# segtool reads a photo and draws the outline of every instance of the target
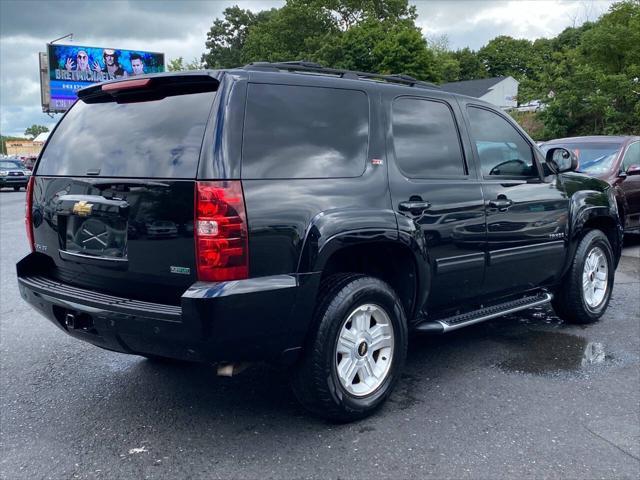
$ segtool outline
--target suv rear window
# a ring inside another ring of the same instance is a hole
[[[369,106],[366,94],[360,91],[328,88],[262,84],[249,84],[244,130],[242,178],[321,178],[356,177],[364,172],[367,152],[369,131]]]
[[[99,172],[100,177],[185,178],[195,178],[205,129],[215,92],[205,92],[171,96],[157,100],[123,103],[110,102],[100,103],[89,103],[79,100],[64,117],[52,136],[41,158],[37,171],[38,175],[67,176],[84,176],[89,171]]]

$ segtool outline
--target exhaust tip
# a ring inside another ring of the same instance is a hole
[[[244,362],[240,362],[242,363],[237,363],[221,364],[217,366],[217,376],[228,377],[232,377],[237,375],[241,373],[249,367],[252,363]]]

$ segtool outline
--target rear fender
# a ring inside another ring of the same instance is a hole
[[[396,218],[394,212],[390,210],[351,208],[346,209],[330,210],[319,213],[311,221],[306,229],[304,243],[298,266],[298,273],[321,272],[330,256],[344,246],[362,242],[383,241],[397,241],[398,237]]]
[[[323,212],[313,219],[308,228],[299,264],[298,273],[317,273],[321,275],[332,256],[344,248],[374,243],[382,245],[399,245],[408,251],[416,266],[416,306],[422,306],[430,287],[429,257],[426,248],[426,243],[421,230],[414,225],[412,230],[405,228],[400,233],[397,228],[396,214],[390,210],[380,210],[346,209],[344,210]],[[415,307],[413,312],[406,312],[409,318],[415,315]]]

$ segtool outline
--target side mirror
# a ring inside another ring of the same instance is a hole
[[[546,161],[556,173],[560,173],[568,171],[575,171],[578,167],[578,158],[573,152],[561,147],[554,148],[550,148],[546,154]]]
[[[632,164],[631,166],[630,164],[626,171],[626,174],[630,176],[631,175],[640,175],[640,165],[638,164]]]

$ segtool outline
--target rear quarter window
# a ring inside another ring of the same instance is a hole
[[[443,102],[411,97],[401,97],[394,100],[392,110],[393,141],[397,165],[407,178],[425,178],[455,176],[462,176],[466,175],[463,153],[453,113],[448,105]]]
[[[41,158],[37,171],[38,175],[65,176],[84,176],[89,171],[99,171],[100,177],[171,178],[195,179],[204,133],[215,92],[205,92],[171,96],[158,100],[123,103],[110,102],[100,103],[89,103],[79,100],[64,117],[52,136]]]
[[[242,177],[247,179],[274,178],[331,178],[360,176],[364,172],[369,138],[369,107],[367,95],[362,91],[339,89],[265,84],[249,84],[243,138]]]

